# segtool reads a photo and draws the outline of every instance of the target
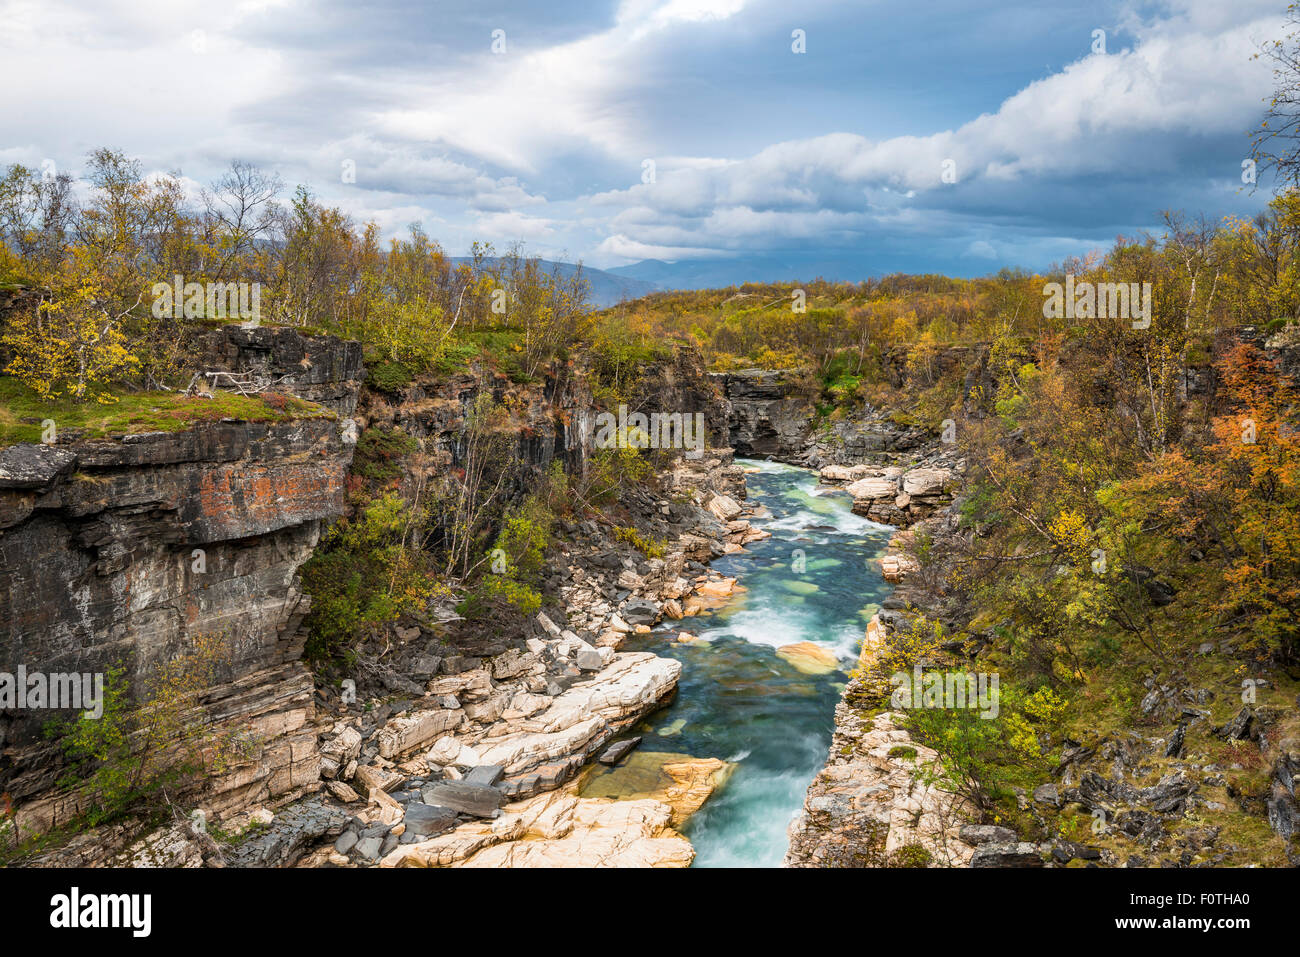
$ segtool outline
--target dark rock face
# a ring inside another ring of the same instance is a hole
[[[362,362],[362,347],[359,342],[342,340],[329,336],[306,336],[289,327],[253,327],[229,325],[198,335],[194,341],[199,371],[224,371],[234,373],[250,373],[277,391],[285,391],[329,408],[344,418],[353,414],[365,372]]]
[[[728,423],[729,443],[738,455],[744,457],[773,457],[779,460],[789,460],[802,452],[810,437],[813,406],[813,397],[802,390],[790,374],[777,371],[752,369],[733,373],[717,373],[710,376],[720,384],[731,407]]]
[[[630,406],[631,410],[647,413],[699,413],[703,415],[704,431],[704,446],[711,449],[730,446],[730,428],[733,409],[723,385],[717,381],[718,376],[706,372],[701,354],[693,349],[679,349],[670,360],[657,362],[643,370]]]
[[[263,743],[260,754],[213,785],[212,809],[292,796],[315,786],[320,772],[311,717],[313,681],[302,664],[297,625],[310,606],[298,588],[297,571],[317,543],[322,522],[343,512],[345,479],[352,453],[339,422],[319,419],[274,423],[208,422],[186,432],[133,435],[124,440],[76,444],[47,450],[19,446],[4,450],[0,467],[10,479],[0,493],[0,671],[101,672],[121,662],[134,687],[198,635],[223,633],[232,646],[232,660],[205,697],[209,721],[234,724]],[[9,757],[0,768],[0,791],[11,792],[21,820],[43,829],[76,812],[68,797],[46,795],[61,772],[57,751],[39,736],[49,710],[0,712],[0,742]]]
[[[0,449],[0,489],[37,489],[45,487],[70,471],[76,463],[76,454],[67,449],[62,449],[49,445],[22,444]]]
[[[849,420],[834,423],[825,439],[816,443],[804,460],[813,467],[868,461],[873,454],[910,452],[920,449],[933,439],[924,429],[900,427],[890,422],[875,418],[862,420]]]
[[[1300,803],[1297,799],[1297,782],[1300,778],[1300,743],[1293,737],[1279,742],[1279,753],[1274,768],[1274,773],[1266,806],[1268,820],[1272,829],[1288,841],[1288,857],[1294,864],[1300,864]]]
[[[539,372],[538,381],[519,384],[486,367],[476,365],[463,373],[420,378],[394,395],[365,392],[357,417],[364,427],[397,428],[422,441],[423,466],[431,474],[464,465],[468,447],[467,430],[477,401],[484,397],[510,407],[508,430],[515,444],[514,459],[532,469],[543,469],[558,460],[568,472],[581,472],[593,452],[600,411],[617,414],[617,408],[598,409],[591,391],[592,371],[575,361]],[[636,392],[627,398],[627,413],[702,415],[706,448],[726,445],[728,404],[716,384],[705,372],[698,351],[681,349],[671,357],[641,369]]]

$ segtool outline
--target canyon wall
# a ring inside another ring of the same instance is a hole
[[[301,662],[303,645],[297,629],[311,602],[299,589],[298,570],[320,538],[322,524],[343,512],[345,480],[355,441],[354,424],[324,409],[293,419],[268,406],[268,421],[207,421],[183,431],[124,434],[101,441],[82,441],[69,429],[55,445],[13,445],[0,452],[0,672],[102,672],[120,665],[136,691],[165,662],[185,653],[195,635],[223,635],[233,654],[202,699],[209,722],[237,728],[256,749],[250,759],[212,783],[213,807],[289,799],[316,786],[318,766],[312,717],[312,678]],[[297,375],[307,394],[346,409],[363,373],[358,344],[302,337],[294,331],[227,327],[209,334],[213,363],[239,373],[253,364],[278,376]],[[54,787],[64,768],[58,748],[41,735],[51,711],[0,711],[0,791],[9,793],[22,829],[43,830],[64,822],[84,808]]]
[[[584,469],[594,449],[593,372],[583,359],[558,365],[521,384],[481,363],[459,373],[424,376],[391,394],[364,388],[360,344],[286,329],[228,326],[202,331],[191,339],[197,388],[240,386],[295,395],[319,406],[293,419],[268,402],[268,421],[207,421],[182,431],[121,434],[97,442],[66,428],[55,445],[14,445],[0,451],[0,671],[101,672],[120,664],[138,693],[161,665],[185,653],[197,635],[224,635],[235,653],[202,696],[205,720],[255,745],[245,760],[204,784],[202,807],[219,816],[291,804],[303,840],[334,818],[327,804],[315,809],[296,801],[343,777],[328,749],[336,743],[333,688],[318,690],[302,658],[310,596],[301,593],[299,574],[327,523],[343,513],[354,444],[363,428],[397,429],[419,442],[403,462],[402,487],[464,464],[472,409],[484,397],[509,412],[506,430],[517,438],[513,455],[527,467],[509,497],[521,496],[538,470],[557,460],[570,472]],[[65,768],[60,750],[42,734],[50,711],[0,712],[0,792],[10,795],[21,831],[32,834],[73,820],[87,807],[56,785]],[[679,351],[643,367],[625,400],[630,412],[703,414],[706,447],[726,446],[729,405],[705,373],[698,353]],[[456,649],[423,628],[397,627],[398,643],[438,647],[395,678],[404,689],[432,661],[433,685],[458,687],[477,672],[474,655],[493,655],[486,703],[466,687],[453,711],[493,721],[489,705],[503,698],[528,634],[496,635],[479,647]],[[437,720],[453,695],[447,692],[400,711],[385,707],[361,728],[357,755],[364,763],[411,744],[397,729]],[[576,761],[566,752],[553,782],[525,769],[501,782],[512,797],[557,785]],[[654,704],[670,686],[640,681],[619,714],[624,722]],[[630,662],[602,650],[592,687],[613,688]],[[50,862],[85,863],[103,859],[105,849],[75,846]],[[655,518],[674,522],[681,505],[654,502]],[[577,747],[582,757],[612,734],[608,729]],[[547,689],[534,675],[525,698],[543,700]],[[287,861],[274,847],[258,863]]]

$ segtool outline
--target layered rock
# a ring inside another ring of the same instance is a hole
[[[353,452],[338,421],[319,418],[293,421],[203,423],[186,432],[128,435],[122,439],[42,449],[20,446],[0,450],[0,623],[4,636],[0,670],[103,672],[121,662],[135,687],[199,635],[225,635],[232,656],[203,698],[209,721],[237,726],[262,744],[259,757],[214,784],[216,806],[286,798],[316,786],[318,762],[310,719],[312,680],[302,665],[297,625],[310,605],[298,587],[298,570],[318,541],[322,522],[342,512],[345,475]],[[13,795],[21,824],[43,829],[76,812],[75,798],[41,798],[61,772],[57,750],[40,740],[39,727],[49,713],[12,712],[0,717],[0,739],[10,759],[0,771],[0,788]]]
[[[959,837],[966,818],[949,795],[921,782],[917,769],[937,759],[935,752],[916,743],[896,722],[897,716],[888,712],[864,720],[841,703],[838,707],[830,761],[810,785],[804,807],[789,827],[790,845],[783,865],[790,867],[844,867],[889,866],[902,862],[932,866],[966,866],[975,850]]]
[[[615,801],[581,798],[566,792],[554,792],[503,807],[501,816],[490,822],[469,824],[428,840],[397,847],[381,860],[381,867],[688,867],[695,856],[690,843],[670,826],[672,811],[668,805],[654,800]]]
[[[804,450],[812,431],[813,395],[789,372],[754,369],[730,373],[717,373],[712,376],[721,386],[730,405],[728,428],[731,446],[737,454],[746,457],[770,457],[783,461],[791,461]]]
[[[930,515],[951,502],[964,464],[960,459],[944,465],[925,463],[909,467],[860,465],[852,466],[827,466],[820,471],[821,481],[834,486],[843,485],[845,491],[854,498],[852,511],[878,522],[900,526],[908,526]]]
[[[364,374],[361,343],[328,336],[307,336],[290,327],[225,325],[194,336],[195,361],[200,373],[225,372],[245,378],[260,389],[287,392],[330,409],[344,418],[354,415]],[[227,383],[227,379],[216,379],[218,386]]]

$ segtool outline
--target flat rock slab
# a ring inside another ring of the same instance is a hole
[[[426,802],[478,817],[485,818],[493,817],[502,804],[503,794],[493,787],[469,783],[463,780],[436,784],[425,789],[423,795]]]
[[[461,783],[489,787],[493,787],[499,783],[504,776],[504,766],[499,764],[481,765],[468,770]]]
[[[598,758],[599,763],[606,765],[615,765],[642,742],[642,737],[638,736],[633,738],[620,741],[615,743],[605,750]]]
[[[408,832],[423,837],[440,834],[455,827],[458,815],[456,811],[447,807],[421,803],[411,803],[406,806],[403,820]]]

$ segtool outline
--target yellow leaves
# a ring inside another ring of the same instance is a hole
[[[139,359],[127,346],[117,322],[100,306],[97,290],[91,282],[81,282],[59,299],[13,318],[0,342],[14,354],[6,369],[47,400],[67,395],[77,401],[92,399],[102,404],[115,402],[108,386],[139,368]]]
[[[1019,714],[1011,713],[1004,716],[1008,731],[1008,741],[1013,751],[1023,757],[1036,758],[1042,753],[1037,734],[1032,726]]]
[[[1026,698],[1022,705],[1022,710],[1032,721],[1049,726],[1057,724],[1062,720],[1068,708],[1068,702],[1050,687],[1044,686]]]
[[[1090,552],[1095,537],[1085,518],[1077,509],[1060,512],[1050,525],[1048,530],[1054,541],[1064,549],[1074,558],[1078,559]]]

